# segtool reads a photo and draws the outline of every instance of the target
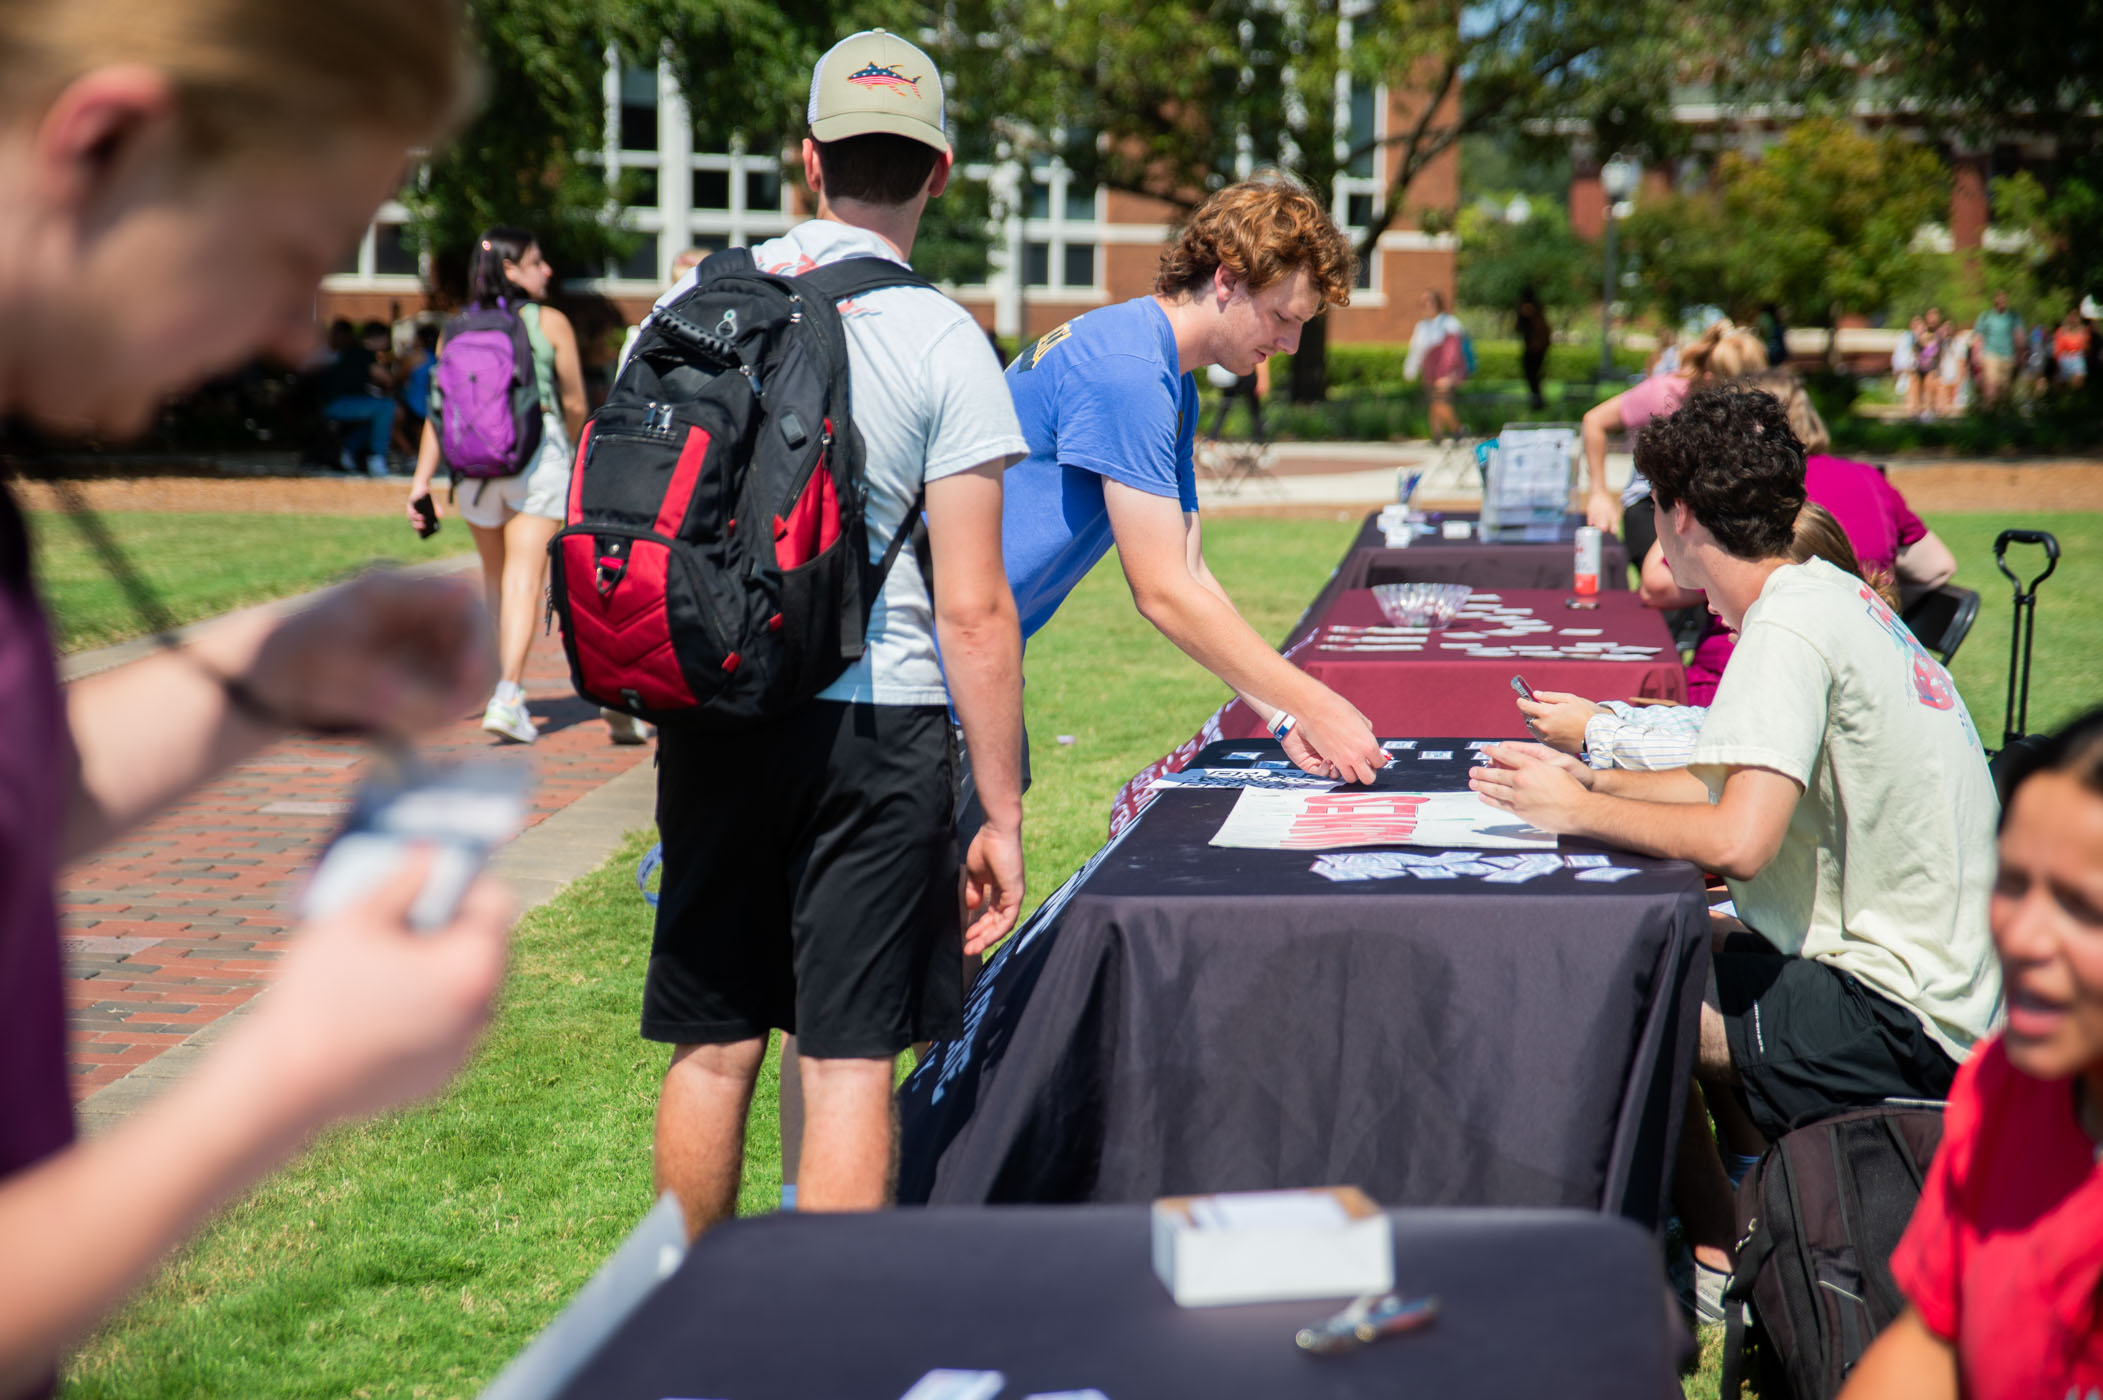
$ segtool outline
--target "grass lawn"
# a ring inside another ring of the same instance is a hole
[[[381,1123],[329,1134],[309,1157],[231,1211],[80,1352],[66,1375],[67,1396],[472,1396],[552,1315],[649,1206],[651,1108],[665,1053],[635,1037],[648,924],[630,874],[646,839],[639,833],[610,864],[522,923],[505,1006],[475,1064],[441,1101]],[[1137,768],[1188,737],[1225,692],[1136,617],[1113,561],[1091,575],[1030,650],[1027,701],[1035,774],[1026,827],[1033,904],[1101,842],[1111,793]],[[2057,533],[2069,556],[2044,594],[2033,715],[2038,726],[2066,716],[2097,695],[2103,644],[2103,516],[1941,517],[1935,523],[1988,603],[1955,668],[1971,709],[1989,741],[1998,736],[2008,608],[1989,551],[2004,523],[2041,524]],[[1355,520],[1222,520],[1208,525],[1208,558],[1262,634],[1279,638],[1322,582],[1355,531]],[[776,1082],[770,1065],[755,1099],[741,1211],[769,1210],[779,1194]],[[1713,1337],[1687,1393],[1714,1395],[1717,1340]]]
[[[396,516],[328,517],[243,513],[107,512],[99,516],[136,569],[178,622],[189,622],[248,605],[321,587],[379,560],[413,563],[471,550],[465,530],[446,531],[424,542]],[[150,631],[70,520],[56,511],[29,512],[37,574],[60,650],[69,651],[127,639]]]

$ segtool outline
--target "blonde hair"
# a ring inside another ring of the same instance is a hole
[[[297,0],[0,0],[0,122],[17,122],[42,113],[70,84],[98,69],[129,63],[155,69],[171,83],[185,150],[194,160],[216,160],[254,151],[299,152],[340,131],[380,131],[415,144],[443,138],[465,115],[476,85],[459,0],[340,0],[330,4]]]
[[[1273,171],[1220,190],[1193,214],[1162,254],[1154,286],[1155,294],[1170,298],[1192,293],[1210,281],[1218,267],[1227,267],[1251,292],[1260,291],[1303,267],[1309,271],[1325,305],[1347,306],[1356,270],[1356,256],[1324,205],[1301,181]]]
[[[1869,571],[1862,565],[1841,523],[1825,507],[1807,500],[1797,514],[1789,553],[1793,562],[1802,563],[1814,558],[1820,558],[1868,584],[1895,613],[1900,610],[1900,602],[1895,581],[1887,570]]]
[[[1680,371],[1695,383],[1729,380],[1768,369],[1766,349],[1759,337],[1734,325],[1726,319],[1719,319],[1681,350]]]
[[[1830,432],[1800,381],[1795,375],[1783,370],[1768,370],[1747,377],[1749,386],[1767,392],[1783,404],[1791,429],[1803,444],[1807,454],[1823,453],[1831,445]]]

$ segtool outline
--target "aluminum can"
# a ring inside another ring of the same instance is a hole
[[[1598,528],[1587,525],[1576,529],[1574,540],[1574,592],[1581,596],[1595,596],[1599,592],[1602,552],[1602,533]]]

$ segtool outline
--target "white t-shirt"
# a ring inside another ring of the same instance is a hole
[[[1028,452],[997,360],[982,330],[963,307],[932,289],[905,287],[879,290],[840,305],[849,348],[853,417],[865,443],[865,469],[870,489],[867,523],[871,563],[878,562],[924,484],[995,461],[1005,469]],[[949,699],[937,657],[930,595],[909,541],[901,549],[873,608],[863,657],[817,697],[825,700],[898,705],[946,705]],[[902,263],[891,246],[875,233],[835,221],[813,219],[752,249],[755,262],[767,272],[794,275],[849,257],[871,255]],[[692,272],[658,300],[662,305],[689,290]]]
[[[1758,767],[1782,773],[1805,786],[1777,857],[1751,881],[1728,881],[1740,918],[1779,948],[1843,969],[1916,1013],[1932,1037],[1959,1060],[1990,1030],[2000,1011],[2002,979],[1988,928],[1988,900],[1996,877],[1998,804],[1979,737],[1949,676],[1869,587],[1821,559],[1777,569],[1751,607],[1688,766],[1718,796],[1730,767]]]

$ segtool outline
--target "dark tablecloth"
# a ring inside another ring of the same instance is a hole
[[[1519,674],[1536,690],[1564,691],[1598,701],[1644,697],[1685,701],[1685,672],[1661,614],[1643,606],[1634,593],[1603,594],[1595,611],[1567,609],[1565,590],[1495,590],[1506,605],[1532,607],[1535,616],[1560,628],[1601,629],[1598,637],[1564,637],[1552,632],[1514,639],[1486,638],[1491,644],[1527,643],[1616,642],[1661,648],[1646,662],[1516,657],[1482,658],[1441,647],[1442,633],[1431,633],[1424,652],[1352,653],[1324,650],[1309,634],[1331,624],[1379,625],[1385,621],[1370,590],[1341,591],[1299,631],[1293,661],[1358,706],[1381,736],[1410,737],[1463,734],[1473,738],[1524,738],[1528,736],[1509,681]],[[1236,706],[1221,723],[1224,737],[1262,735],[1261,721],[1245,707]],[[1483,632],[1496,624],[1461,620],[1447,630]]]
[[[680,1269],[627,1320],[564,1392],[575,1400],[657,1400],[670,1396],[747,1400],[896,1400],[929,1369],[999,1370],[1007,1376],[1001,1399],[1094,1386],[1114,1400],[1340,1400],[1356,1397],[1677,1397],[1674,1364],[1679,1339],[1668,1317],[1655,1241],[1622,1222],[1562,1212],[1395,1211],[1397,1287],[1440,1297],[1441,1315],[1425,1330],[1340,1357],[1309,1357],[1293,1345],[1294,1331],[1341,1306],[1320,1301],[1180,1310],[1151,1273],[1145,1207],[1069,1207],[1057,1209],[931,1209],[852,1216],[779,1215],[726,1224],[700,1239]]]
[[[938,1045],[902,1089],[901,1200],[939,1203],[1141,1201],[1181,1192],[1355,1183],[1386,1204],[1557,1206],[1608,1210],[1656,1224],[1689,1079],[1709,947],[1701,880],[1692,865],[1614,854],[1640,872],[1613,885],[1580,882],[1569,869],[1516,887],[1474,880],[1333,882],[1310,873],[1311,853],[1209,847],[1238,791],[1166,790],[996,954],[968,997],[964,1037]],[[1382,774],[1378,787],[1426,791],[1464,788],[1468,755],[1463,740],[1420,746],[1455,754],[1443,762],[1406,755]],[[1268,740],[1214,743],[1196,765],[1229,767],[1231,752],[1279,753]],[[1565,840],[1565,852],[1601,849]]]

